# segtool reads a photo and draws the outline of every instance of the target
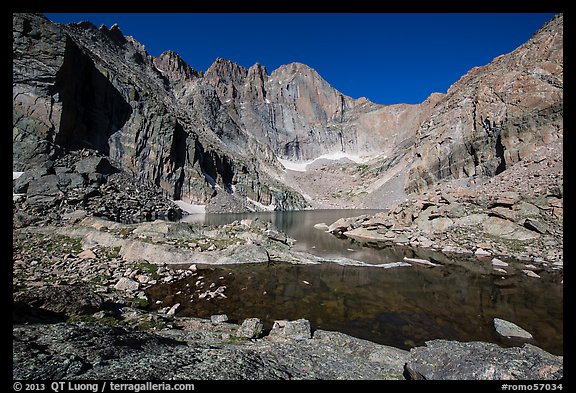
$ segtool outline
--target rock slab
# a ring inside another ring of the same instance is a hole
[[[497,332],[501,335],[505,337],[515,337],[520,338],[531,339],[534,337],[530,333],[517,325],[511,322],[498,318],[494,318],[494,326]]]
[[[257,318],[249,318],[245,320],[237,331],[236,334],[237,337],[250,338],[248,339],[256,338],[262,333],[263,323]]]
[[[64,318],[92,313],[96,312],[101,309],[103,302],[102,297],[94,292],[88,287],[84,285],[50,285],[31,289],[27,291],[14,293],[13,298],[13,309],[15,322],[21,318],[29,320],[31,315],[40,320]]]
[[[276,337],[285,339],[296,340],[303,340],[312,338],[310,322],[305,319],[299,319],[292,321],[283,320],[275,321],[272,329],[270,333],[270,337]]]
[[[557,380],[563,378],[563,361],[561,357],[553,355],[531,344],[525,344],[521,347],[504,348],[495,344],[479,342],[461,342],[442,340],[427,341],[425,347],[417,347],[410,350],[411,359],[406,363],[404,376],[408,379],[451,380]]]

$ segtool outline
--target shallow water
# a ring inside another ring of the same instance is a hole
[[[158,285],[148,291],[154,305],[156,300],[164,301],[153,308],[181,302],[178,315],[204,317],[225,312],[231,320],[239,322],[248,317],[257,317],[263,320],[266,328],[270,328],[274,320],[307,318],[314,329],[335,330],[376,342],[406,349],[424,344],[426,340],[441,338],[465,341],[488,341],[507,346],[520,344],[499,336],[495,331],[492,319],[496,317],[513,322],[532,333],[535,339],[530,342],[554,354],[563,354],[563,288],[558,275],[541,273],[541,280],[519,275],[503,278],[451,264],[432,268],[415,266],[390,269],[344,266],[329,263],[318,265],[295,265],[276,263],[271,265],[257,264],[204,268],[200,272],[207,287],[196,288],[197,277],[170,285]],[[297,240],[296,247],[323,256],[344,256],[372,263],[384,263],[398,261],[405,255],[414,256],[409,249],[370,249],[348,240],[342,240],[313,228],[314,223],[323,222],[329,224],[344,215],[354,216],[365,212],[357,211],[315,211],[253,214],[247,215],[206,215],[203,222],[211,224],[222,224],[243,218],[269,219],[278,227]],[[227,298],[190,300],[191,296],[205,290],[212,281],[218,286],[225,285]]]
[[[331,224],[341,217],[352,217],[364,214],[375,214],[381,210],[309,210],[305,211],[275,212],[254,213],[220,214],[191,215],[186,217],[181,221],[202,223],[210,225],[222,225],[230,223],[236,220],[247,219],[256,219],[272,223],[279,229],[295,240],[294,250],[308,252],[318,256],[329,258],[345,257],[371,263],[384,263],[401,261],[404,255],[402,251],[393,248],[381,250],[376,250],[365,247],[358,243],[350,240],[340,239],[324,231],[314,228],[314,224],[321,223]]]

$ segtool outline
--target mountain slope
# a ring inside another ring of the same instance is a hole
[[[438,104],[428,120],[419,127],[412,150],[416,158],[411,168],[407,187],[408,191],[420,190],[445,178],[459,178],[477,176],[494,176],[525,157],[537,148],[563,136],[563,15],[557,15],[537,32],[530,40],[512,52],[498,57],[486,66],[474,68],[451,86],[446,95]]]
[[[354,99],[337,91],[313,69],[301,63],[286,64],[271,72],[258,63],[248,69],[225,59],[217,58],[205,73],[193,69],[170,49],[154,59],[136,39],[124,35],[117,25],[99,28],[87,22],[65,25],[54,24],[39,14],[13,14],[14,88],[13,153],[14,171],[22,171],[72,150],[91,148],[108,155],[117,166],[132,173],[137,179],[162,187],[172,198],[207,205],[217,210],[299,209],[306,207],[386,207],[405,198],[408,192],[419,191],[446,179],[484,179],[502,172],[537,148],[563,136],[563,17],[559,14],[519,48],[482,67],[476,67],[451,86],[446,94],[434,93],[420,105],[377,105],[364,98]],[[353,159],[325,161],[321,157]],[[304,172],[290,170],[304,167]]]
[[[212,86],[200,79],[190,87],[192,94],[184,97],[190,99],[186,107],[175,97],[169,78],[154,66],[154,60],[136,40],[123,35],[117,26],[97,28],[86,22],[63,26],[53,24],[40,15],[15,14],[13,19],[14,79],[13,165],[15,171],[25,170],[47,159],[52,159],[70,150],[90,147],[107,155],[120,167],[130,172],[142,181],[157,184],[175,198],[198,203],[208,203],[215,194],[238,197],[236,203],[242,205],[249,198],[257,203],[279,209],[297,209],[308,205],[302,197],[267,174],[260,161],[240,154],[225,144],[221,135],[233,136],[239,145],[249,145],[237,126],[223,110]],[[272,156],[265,145],[250,144],[250,152],[261,157]],[[182,66],[190,78],[199,75]]]

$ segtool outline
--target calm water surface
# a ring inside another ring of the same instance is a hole
[[[482,269],[475,271],[454,264],[431,268],[414,266],[391,269],[344,266],[329,263],[318,265],[296,265],[277,263],[271,265],[255,264],[204,268],[200,272],[207,284],[226,285],[226,298],[189,301],[194,292],[196,277],[170,285],[159,285],[148,291],[153,300],[164,300],[155,308],[178,302],[182,304],[177,315],[204,317],[225,312],[232,321],[242,322],[247,317],[259,317],[269,329],[274,320],[307,318],[314,329],[335,330],[376,342],[406,349],[424,344],[427,340],[440,338],[467,341],[477,340],[497,343],[506,346],[520,344],[501,337],[495,332],[492,321],[495,316],[513,322],[527,330],[535,337],[532,343],[555,354],[563,354],[563,288],[560,275],[542,273],[542,279],[534,279],[520,274],[505,278],[484,273]],[[297,240],[295,248],[321,256],[334,257],[342,256],[372,263],[383,263],[401,261],[404,255],[415,256],[410,249],[371,249],[349,240],[343,240],[313,228],[314,224],[322,222],[329,224],[341,217],[376,212],[355,210],[284,212],[193,216],[186,218],[219,226],[242,218],[255,218],[272,221],[278,228]]]
[[[365,247],[356,242],[340,239],[324,231],[314,228],[314,224],[321,223],[331,224],[341,217],[353,217],[365,214],[374,214],[382,210],[312,210],[308,211],[252,213],[230,214],[211,214],[187,216],[183,221],[189,221],[214,225],[222,225],[230,223],[235,220],[248,219],[256,219],[272,223],[279,229],[283,231],[289,236],[297,241],[294,246],[295,251],[306,251],[318,256],[330,258],[345,257],[371,263],[384,263],[401,261],[404,255],[402,251],[392,249],[376,250]]]

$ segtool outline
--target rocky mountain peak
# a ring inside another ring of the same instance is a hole
[[[445,95],[444,93],[434,92],[430,94],[424,102],[428,102],[433,104],[434,105],[440,101]]]
[[[240,97],[242,93],[245,79],[249,71],[244,67],[227,59],[221,58],[219,56],[204,74],[205,80],[215,88],[218,96],[222,102],[229,102]]]
[[[72,23],[69,25],[72,26],[86,30],[98,31],[104,27],[105,27],[105,25],[101,25],[100,29],[93,24],[92,22],[88,21],[82,21],[78,22]]]
[[[294,73],[298,72],[315,71],[313,68],[303,63],[299,62],[292,62],[278,67],[278,70],[286,70],[287,72]]]
[[[261,104],[262,102],[266,102],[267,96],[267,91],[265,85],[268,78],[267,69],[259,63],[256,63],[248,69],[246,79],[246,87],[245,91],[247,96],[252,98],[250,99],[256,103]]]
[[[58,151],[54,146],[68,149],[93,148],[118,161],[119,165],[139,173],[140,178],[158,185],[176,197],[207,204],[214,195],[238,194],[272,208],[303,207],[301,195],[311,195],[308,173],[297,187],[301,194],[289,190],[292,183],[276,158],[292,161],[311,161],[323,156],[380,157],[377,161],[366,162],[366,168],[376,167],[364,181],[374,183],[352,202],[363,207],[383,207],[378,190],[396,188],[400,199],[405,191],[420,191],[446,178],[458,179],[494,176],[531,153],[534,149],[562,137],[563,81],[562,15],[555,17],[519,48],[467,73],[444,94],[434,92],[421,104],[378,105],[364,98],[352,99],[334,88],[314,69],[300,62],[285,64],[270,73],[258,62],[248,69],[227,59],[217,58],[204,74],[193,70],[175,51],[167,51],[155,58],[147,54],[145,47],[133,38],[123,34],[118,25],[98,28],[87,22],[60,26],[34,14],[13,14],[14,170],[22,171]],[[319,199],[329,186],[315,194]],[[265,172],[277,180],[265,179]]]
[[[250,75],[258,75],[263,76],[261,77],[267,76],[267,68],[259,63],[260,62],[257,62],[248,69],[247,74]]]
[[[119,34],[124,35],[121,31],[119,25],[116,23],[115,23],[111,26],[110,31],[116,34]]]
[[[100,29],[99,30],[111,39],[111,40],[120,45],[124,45],[127,41],[124,35],[117,24],[116,23],[112,25],[110,29],[105,25],[101,25]]]
[[[175,52],[171,50],[167,50],[157,57],[153,59],[153,65],[164,74],[166,74],[173,79],[184,80],[188,80],[199,77],[201,74],[190,66]]]
[[[282,65],[272,72],[271,77],[275,79],[278,78],[288,79],[299,78],[307,78],[317,79],[324,80],[314,69],[309,66],[302,63],[297,62],[293,62],[285,65]]]
[[[208,69],[205,74],[206,77],[210,79],[213,78],[220,78],[226,80],[232,80],[236,81],[242,79],[246,76],[247,72],[246,68],[234,62],[224,58],[218,57]]]

